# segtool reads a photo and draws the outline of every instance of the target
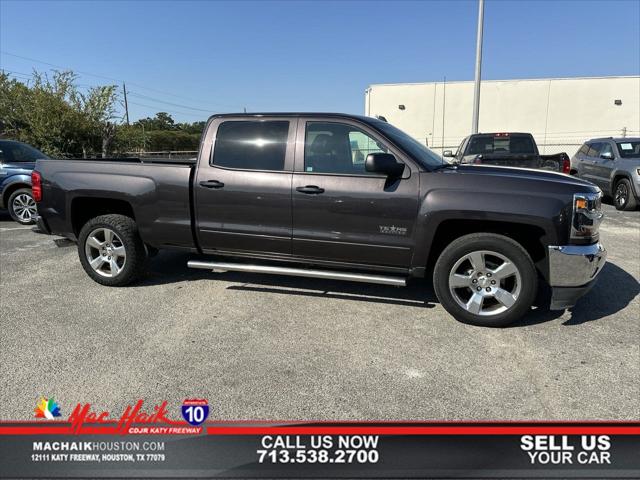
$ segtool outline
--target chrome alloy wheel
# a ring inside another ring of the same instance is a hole
[[[14,198],[12,203],[12,207],[15,214],[22,222],[30,222],[34,220],[37,214],[37,210],[36,203],[32,197],[26,193],[22,193]]]
[[[626,184],[622,182],[619,182],[616,188],[615,195],[615,201],[617,206],[622,207],[626,205],[629,194]]]
[[[464,309],[470,313],[481,316],[491,316],[500,314],[510,309],[516,302],[520,294],[522,286],[521,274],[514,263],[504,255],[492,251],[482,250],[468,253],[458,260],[451,269],[448,282],[450,291],[455,301]]]
[[[121,272],[125,265],[126,259],[126,254],[124,244],[116,233],[112,230],[108,228],[97,228],[88,235],[85,244],[85,254],[90,266],[99,274],[105,277],[115,277]]]

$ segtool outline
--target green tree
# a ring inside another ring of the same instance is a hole
[[[71,98],[72,104],[81,116],[81,124],[79,125],[83,155],[86,159],[88,151],[95,151],[99,145],[99,150],[103,157],[108,157],[112,143],[116,135],[115,114],[115,106],[117,99],[116,86],[110,85],[108,86],[99,86],[90,88],[86,94],[75,90]]]
[[[176,126],[174,121],[170,114],[166,112],[157,112],[154,118],[148,117],[144,118],[137,121],[135,125],[143,126],[145,129],[150,131],[155,130],[175,130]]]
[[[115,86],[92,87],[85,93],[80,92],[76,85],[77,76],[70,71],[54,71],[51,76],[34,71],[32,87],[10,79],[6,74],[0,74],[0,134],[30,143],[51,156],[88,156],[99,152],[106,156],[109,152],[116,130],[114,120],[117,97]]]

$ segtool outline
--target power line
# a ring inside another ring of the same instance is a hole
[[[8,52],[4,50],[0,50],[0,53],[14,57],[38,63],[65,70],[71,70],[81,74],[113,81],[119,84],[125,81],[125,79],[119,79],[111,77],[74,69],[33,58],[19,55]],[[126,81],[131,85],[147,90],[159,93],[200,103],[199,100],[194,99],[168,92],[145,86],[146,85]],[[241,108],[237,105],[222,104],[215,102],[209,102],[211,105],[215,105],[232,108]],[[207,110],[208,113],[211,110]]]
[[[65,70],[72,70],[76,72],[81,74],[113,81],[120,82],[120,80],[114,78],[101,75],[94,74],[87,72],[73,69],[69,69],[66,67],[54,64],[40,60],[32,58],[14,54],[0,49],[0,53],[14,57],[46,65]]]
[[[3,72],[11,74],[15,76],[20,76],[27,79],[33,79],[35,75],[34,73],[16,72],[18,71],[9,70],[0,68],[0,72]],[[100,85],[80,83],[75,83],[76,86],[84,88],[101,88],[102,86]]]
[[[129,95],[161,103],[181,108],[185,108],[187,109],[211,113],[211,110],[198,108],[166,101],[141,94],[134,92],[129,91],[128,93]]]
[[[163,110],[169,113],[177,114],[194,117],[198,115],[198,114],[191,112],[185,112],[168,109]],[[153,110],[157,110],[158,107],[140,103],[132,101],[127,102],[131,105],[141,106],[147,108],[149,108]]]

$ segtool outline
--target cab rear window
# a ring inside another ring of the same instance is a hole
[[[535,148],[531,137],[527,135],[504,135],[479,135],[471,138],[466,155],[491,154],[535,154]]]

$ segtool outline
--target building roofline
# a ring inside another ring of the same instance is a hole
[[[518,82],[525,81],[547,81],[552,80],[556,81],[571,80],[585,80],[608,79],[640,79],[640,76],[636,75],[616,75],[610,76],[562,77],[521,78],[501,79],[482,80],[482,83]],[[443,81],[432,81],[430,82],[410,82],[382,83],[370,84],[368,88],[380,86],[391,86],[414,85],[422,85],[443,84]],[[454,80],[450,81],[446,81],[446,85],[457,84],[474,83],[474,80]]]

